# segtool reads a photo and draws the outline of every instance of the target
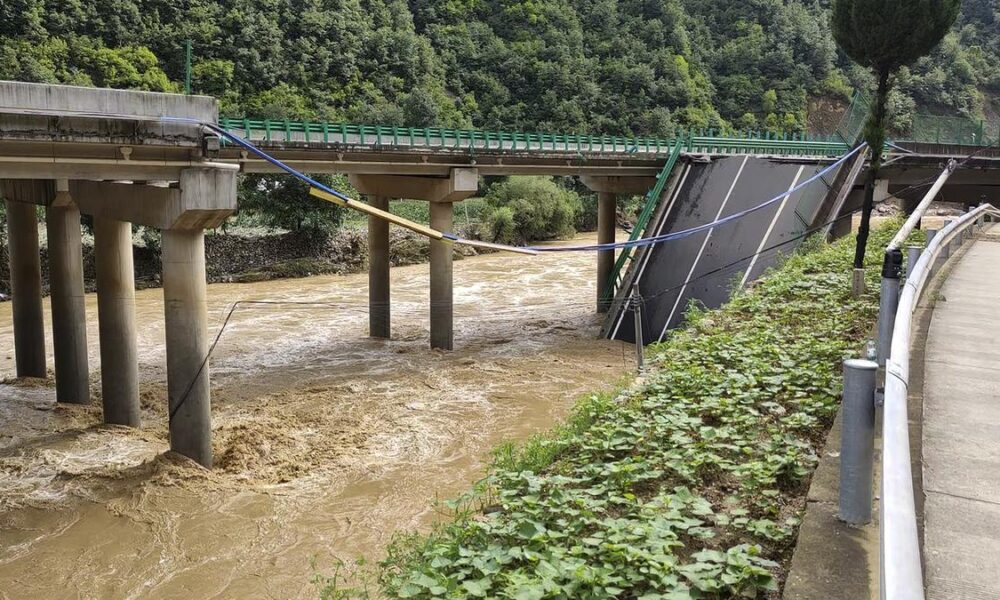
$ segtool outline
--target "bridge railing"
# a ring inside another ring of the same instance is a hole
[[[958,116],[916,114],[907,128],[892,136],[895,142],[908,142],[976,146],[988,146],[994,144],[1000,137],[1000,123],[990,122]]]
[[[924,590],[909,438],[908,391],[913,315],[942,258],[947,258],[971,237],[974,227],[982,224],[986,216],[1000,217],[1000,211],[985,203],[952,222],[939,231],[927,230],[928,242],[925,248],[909,247],[906,281],[899,287],[903,264],[900,242],[897,238],[887,247],[880,302],[879,327],[891,341],[887,352],[879,352],[879,363],[866,361],[846,361],[840,483],[840,518],[850,523],[862,524],[871,520],[872,492],[872,464],[875,421],[875,371],[884,359],[885,373],[882,419],[882,434],[880,518],[880,595],[882,599],[905,600],[924,600]],[[898,239],[905,238],[908,230],[905,225]]]
[[[638,154],[667,154],[681,141],[686,151],[694,153],[754,154],[790,156],[836,156],[845,152],[846,146],[837,135],[789,134],[774,134],[763,132],[724,133],[711,130],[691,130],[672,138],[604,136],[549,133],[529,133],[439,128],[415,128],[302,121],[238,119],[222,117],[219,122],[221,127],[248,140],[266,145],[303,144],[321,144],[331,146],[358,146],[461,151],[521,151],[526,152]]]

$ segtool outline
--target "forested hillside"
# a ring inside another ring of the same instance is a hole
[[[669,134],[678,126],[761,128],[790,131],[807,128],[807,108],[814,99],[844,100],[853,87],[866,87],[868,77],[837,53],[828,25],[829,0],[187,0],[1,0],[0,5],[0,79],[180,91],[184,77],[184,40],[194,41],[193,91],[221,97],[225,114],[403,124],[627,134]],[[905,122],[916,108],[977,118],[994,115],[998,107],[993,98],[1000,90],[1000,0],[965,0],[959,23],[934,54],[901,73],[894,100],[895,120]]]

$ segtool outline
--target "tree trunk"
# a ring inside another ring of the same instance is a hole
[[[885,125],[888,95],[890,88],[888,70],[880,70],[875,109],[866,125],[866,138],[872,158],[869,172],[865,187],[865,194],[860,225],[858,235],[854,263],[854,268],[863,268],[867,242],[869,235],[871,214],[874,207],[874,197],[875,185],[882,162],[882,155],[885,139]]]

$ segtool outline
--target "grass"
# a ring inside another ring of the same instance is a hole
[[[465,496],[450,504],[455,518],[427,533],[398,536],[375,572],[383,594],[395,598],[434,598],[591,599],[776,598],[791,555],[810,477],[840,401],[842,359],[857,353],[876,319],[880,252],[896,228],[892,222],[873,232],[868,251],[868,294],[856,300],[850,296],[853,237],[831,246],[813,241],[762,280],[717,311],[689,309],[686,326],[647,351],[654,369],[643,381],[613,397],[595,395],[582,401],[564,425],[521,446],[501,445],[487,477]],[[368,596],[370,587],[352,589],[320,577],[321,596],[332,598]]]

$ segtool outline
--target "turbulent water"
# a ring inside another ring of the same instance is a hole
[[[594,255],[558,254],[527,257],[496,254],[455,262],[455,352],[428,350],[427,265],[392,269],[393,341],[367,339],[367,278],[364,274],[209,287],[209,321],[214,332],[237,300],[262,300],[287,304],[241,306],[235,311],[212,358],[215,469],[210,472],[167,453],[162,291],[149,289],[136,295],[144,427],[136,429],[100,425],[96,298],[87,296],[94,403],[86,407],[56,405],[51,380],[0,383],[0,598],[267,598],[316,597],[310,576],[329,569],[336,559],[378,558],[395,532],[427,527],[436,516],[433,500],[458,495],[482,474],[491,447],[506,439],[523,438],[550,427],[582,393],[607,387],[633,366],[620,344],[595,339],[600,324],[593,312]],[[0,377],[14,376],[10,303],[0,305]]]

